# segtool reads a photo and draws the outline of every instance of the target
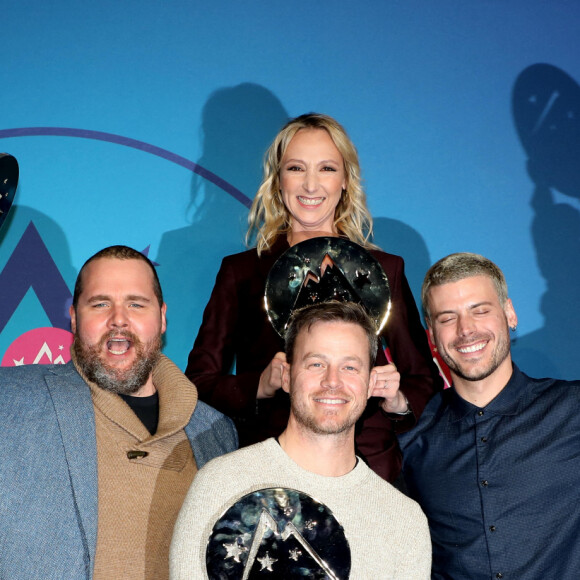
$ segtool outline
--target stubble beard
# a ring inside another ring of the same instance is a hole
[[[350,430],[355,424],[362,412],[357,415],[350,412],[341,422],[333,421],[326,421],[322,422],[313,415],[298,399],[293,393],[293,389],[290,387],[290,394],[291,412],[297,423],[313,434],[320,435],[336,435],[344,433]],[[330,410],[326,414],[327,418],[336,415],[338,412]],[[323,397],[324,393],[319,396]]]
[[[510,353],[510,347],[509,330],[506,319],[505,330],[498,335],[496,345],[489,363],[483,368],[476,368],[470,369],[469,365],[462,365],[455,360],[442,345],[436,345],[439,352],[451,371],[460,378],[467,381],[474,382],[483,380],[492,375],[506,359]],[[488,340],[492,338],[492,335],[486,334],[478,334],[473,339],[474,343],[478,340]],[[449,345],[452,350],[460,342],[456,342]]]
[[[72,346],[75,357],[75,361],[86,378],[102,389],[121,395],[130,395],[135,393],[147,382],[156,363],[158,362],[161,350],[161,334],[144,345],[135,334],[127,331],[121,332],[115,331],[103,336],[97,344],[91,345],[83,343],[76,334]],[[112,338],[122,336],[131,341],[131,346],[136,352],[135,360],[129,368],[121,369],[103,362],[101,353],[106,342]]]

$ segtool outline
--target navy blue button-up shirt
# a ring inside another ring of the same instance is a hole
[[[440,393],[428,404],[415,429],[398,437],[403,453],[403,471],[410,495],[419,502],[428,517],[433,545],[433,579],[580,580],[580,383],[547,379],[537,380],[529,378],[514,366],[512,377],[500,394],[485,407],[479,408],[465,401],[452,389]]]

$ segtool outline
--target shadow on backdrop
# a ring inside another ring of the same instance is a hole
[[[421,300],[420,296],[423,279],[431,263],[429,252],[425,241],[417,231],[408,225],[398,220],[382,217],[374,218],[374,243],[386,252],[402,256],[405,261],[405,272],[418,309],[421,313]]]
[[[535,213],[531,229],[539,268],[547,284],[547,289],[541,300],[541,311],[544,317],[544,327],[515,339],[513,343],[513,358],[526,373],[536,377],[551,376],[559,378],[576,379],[580,377],[580,345],[577,334],[580,323],[580,309],[578,305],[578,289],[580,285],[580,212],[569,203],[557,203],[554,198],[554,190],[575,199],[580,198],[580,86],[565,72],[550,64],[534,64],[521,72],[515,83],[512,96],[514,122],[520,139],[527,155],[527,171],[534,184],[530,203]]]
[[[168,308],[168,329],[164,352],[183,369],[200,325],[203,311],[211,293],[222,258],[226,255],[245,250],[244,237],[246,232],[248,208],[221,189],[194,173],[189,204],[184,209],[190,226],[163,233],[156,262],[160,263],[158,270]],[[278,131],[288,120],[288,115],[278,98],[267,89],[257,84],[244,83],[236,86],[220,89],[211,94],[204,107],[202,115],[202,154],[197,163],[225,180],[251,199],[260,185],[262,174],[262,159],[267,148]]]

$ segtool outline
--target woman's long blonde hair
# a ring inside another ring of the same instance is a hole
[[[291,229],[290,216],[285,206],[281,195],[279,174],[281,161],[292,138],[300,129],[323,129],[329,134],[343,158],[346,178],[346,188],[343,192],[335,210],[334,225],[339,234],[367,248],[376,248],[369,240],[372,234],[372,220],[366,204],[366,196],[361,185],[360,168],[356,149],[343,127],[330,116],[314,113],[308,113],[291,120],[280,131],[267,151],[264,158],[263,173],[263,180],[253,201],[248,218],[249,226],[246,238],[248,245],[255,231],[258,255],[271,247],[278,236],[288,234]]]

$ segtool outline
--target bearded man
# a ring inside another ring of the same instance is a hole
[[[172,530],[181,504],[197,470],[210,459],[237,448],[237,436],[230,420],[198,400],[196,389],[171,361],[161,354],[161,338],[166,328],[166,307],[154,265],[143,255],[127,246],[113,246],[96,253],[84,264],[77,279],[70,314],[74,341],[71,351],[72,361],[66,365],[25,366],[0,369],[0,423],[3,433],[0,455],[0,578],[134,579],[162,579],[168,577],[168,552]]]
[[[442,258],[427,272],[422,291],[423,306],[432,341],[451,370],[454,387],[435,396],[426,408],[416,427],[408,433],[399,436],[403,457],[403,473],[411,496],[418,501],[428,517],[433,545],[433,579],[481,580],[500,579],[536,580],[545,579],[577,580],[580,567],[580,415],[580,382],[529,378],[511,361],[509,329],[516,330],[517,318],[503,273],[493,262],[477,254],[459,253]]]

